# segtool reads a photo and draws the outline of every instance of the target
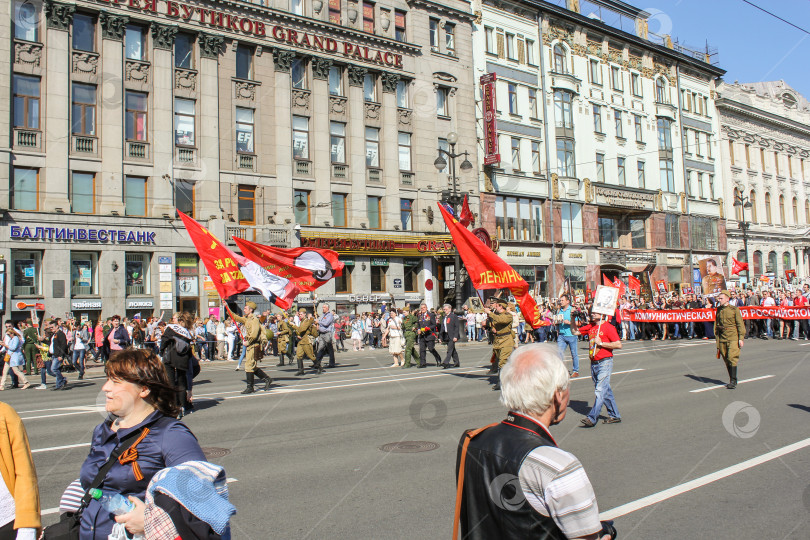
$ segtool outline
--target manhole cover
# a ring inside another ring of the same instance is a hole
[[[206,458],[210,459],[214,459],[223,457],[231,453],[231,450],[226,448],[212,447],[202,447],[202,450]]]
[[[414,453],[431,451],[436,449],[440,446],[437,442],[423,441],[400,441],[402,442],[388,443],[378,448],[384,452],[399,453]]]

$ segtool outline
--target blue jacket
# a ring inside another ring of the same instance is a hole
[[[107,420],[95,428],[89,454],[81,468],[80,480],[83,488],[87,489],[98,471],[118,444],[119,439],[144,426],[149,427],[150,433],[136,447],[138,457],[137,462],[143,476],[142,480],[136,481],[131,463],[124,465],[116,462],[101,485],[101,489],[139,498],[144,501],[147,486],[154,475],[162,469],[190,461],[207,461],[196,438],[184,423],[155,411],[140,424],[131,428],[121,429],[117,432],[111,431],[111,421]],[[105,540],[112,530],[114,519],[110,513],[103,509],[98,501],[92,500],[82,514],[80,536],[84,540],[92,539]]]
[[[9,339],[8,344],[5,348],[5,352],[9,354],[10,358],[9,366],[18,367],[25,364],[25,360],[22,351],[22,339],[18,336],[15,335]]]

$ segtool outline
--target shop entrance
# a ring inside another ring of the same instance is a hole
[[[199,315],[198,314],[198,298],[178,298],[177,303],[179,313],[180,312],[188,312],[195,316]]]

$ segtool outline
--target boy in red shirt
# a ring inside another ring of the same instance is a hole
[[[622,348],[621,338],[612,324],[605,322],[600,325],[603,315],[591,312],[591,324],[580,327],[580,332],[589,334],[589,355],[591,362],[591,373],[595,388],[595,402],[590,412],[581,422],[586,427],[594,427],[604,404],[607,409],[609,417],[602,422],[606,424],[619,423],[621,419],[610,384],[610,378],[613,366],[613,350]]]

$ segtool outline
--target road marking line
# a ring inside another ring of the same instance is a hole
[[[773,460],[810,446],[810,438],[797,442],[709,474],[637,500],[609,510],[600,514],[600,520],[611,520],[661,502],[679,495]]]
[[[720,385],[715,385],[699,389],[691,390],[690,393],[698,393],[721,388],[726,388],[725,383]],[[774,377],[774,375],[766,375],[762,376],[743,380],[738,381],[738,385],[744,383],[749,382],[766,379]]]
[[[35,453],[52,451],[68,449],[76,448],[81,447],[90,446],[90,442],[86,443],[81,443],[70,445],[52,447],[48,447],[44,448],[31,450],[31,453]]]
[[[29,417],[21,417],[22,420],[29,420],[47,418],[66,416],[76,415],[89,414],[96,413],[97,411],[86,410],[86,411],[75,412],[44,415]]]

